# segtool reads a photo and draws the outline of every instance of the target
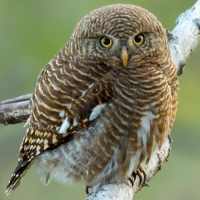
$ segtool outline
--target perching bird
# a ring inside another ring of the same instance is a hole
[[[170,133],[175,118],[177,107],[177,96],[178,84],[177,71],[170,57],[168,42],[165,31],[156,17],[143,8],[131,5],[117,4],[103,7],[95,10],[85,16],[78,24],[69,41],[40,73],[30,104],[31,113],[27,122],[28,126],[26,133],[21,145],[18,165],[12,175],[7,187],[6,193],[8,194],[18,186],[21,179],[36,160],[38,172],[46,183],[51,179],[57,179],[63,182],[84,180],[87,186],[94,186],[109,181],[122,182],[147,164],[155,153],[159,150]]]

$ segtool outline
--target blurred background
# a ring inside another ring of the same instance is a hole
[[[176,19],[180,13],[192,6],[196,0],[156,0],[152,1],[146,0],[103,0],[99,1],[87,0],[37,0],[33,1],[21,0],[16,1],[0,0],[0,101],[10,98],[33,92],[38,74],[41,70],[68,40],[76,24],[85,14],[94,9],[107,4],[120,3],[127,3],[139,5],[147,9],[156,15],[166,29],[172,30]],[[179,104],[177,118],[172,133],[173,142],[171,154],[168,163],[165,164],[162,169],[150,182],[150,187],[144,189],[136,195],[135,200],[148,199],[158,199],[167,200],[171,199],[182,200],[195,200],[200,199],[200,191],[199,187],[200,173],[200,57],[200,46],[187,61],[187,66],[184,73],[180,78]],[[26,199],[33,200],[70,199],[77,200],[84,199],[86,195],[84,191],[85,187],[83,183],[72,185],[65,185],[55,182],[51,182],[48,186],[44,186],[35,172],[34,166],[24,178],[19,188],[7,197],[4,192],[7,183],[17,163],[18,150],[25,132],[22,124],[6,126],[0,125],[0,200],[22,200]]]

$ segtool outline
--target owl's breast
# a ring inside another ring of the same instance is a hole
[[[120,149],[119,154],[118,165],[121,166],[121,171],[126,171],[127,176],[131,174],[133,170],[137,170],[138,166],[144,163],[148,163],[154,153],[158,151],[162,146],[169,134],[173,123],[176,110],[173,104],[178,104],[174,100],[172,93],[172,89],[170,84],[168,84],[167,79],[163,74],[155,69],[150,71],[146,70],[134,71],[131,73],[122,75],[116,80],[115,89],[115,113],[114,117],[118,117],[118,126],[123,129],[123,135],[122,135],[124,143]],[[119,125],[119,124],[123,124],[123,128]]]

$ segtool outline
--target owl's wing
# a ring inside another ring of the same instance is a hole
[[[6,193],[8,194],[18,186],[22,177],[24,176],[31,163],[34,158],[45,150],[52,149],[61,144],[70,140],[71,136],[84,129],[87,129],[93,125],[98,118],[105,104],[112,98],[114,85],[115,75],[113,71],[105,65],[101,65],[81,63],[70,63],[66,62],[62,63],[58,63],[58,61],[53,61],[43,69],[38,79],[35,91],[31,100],[31,114],[28,121],[29,125],[27,132],[24,138],[20,149],[19,162],[17,167],[13,173],[7,187]]]

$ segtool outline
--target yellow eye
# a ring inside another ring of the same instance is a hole
[[[133,38],[133,40],[134,44],[138,45],[138,46],[143,44],[144,42],[144,35],[140,34],[136,36]]]
[[[101,46],[107,48],[111,46],[112,45],[112,41],[111,38],[110,38],[106,36],[101,38],[100,37],[100,42]]]

